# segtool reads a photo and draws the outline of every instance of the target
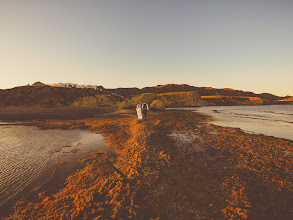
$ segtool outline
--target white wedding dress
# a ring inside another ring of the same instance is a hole
[[[140,103],[138,106],[137,104],[136,110],[137,112],[138,120],[142,120],[143,119],[142,114],[142,109]]]

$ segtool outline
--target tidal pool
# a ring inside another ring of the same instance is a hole
[[[68,155],[80,156],[94,150],[109,150],[108,146],[101,135],[82,130],[62,130],[58,129],[42,130],[34,126],[27,126],[15,124],[0,123],[0,207],[7,202],[13,199],[25,191],[41,185],[52,177],[60,161],[60,155],[62,154],[67,156],[61,158],[68,158]],[[63,148],[58,152],[55,151],[60,148]],[[74,154],[71,152],[77,152]]]

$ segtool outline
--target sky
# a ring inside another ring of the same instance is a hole
[[[0,90],[33,83],[39,81],[46,83],[70,82],[80,84],[102,85],[106,88],[152,86],[171,83],[186,84],[203,87],[230,88],[259,93],[267,92],[284,96],[293,94],[293,0],[287,0],[125,0],[0,0]]]

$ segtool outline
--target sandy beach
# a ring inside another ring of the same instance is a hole
[[[32,192],[30,198],[19,201],[8,219],[52,219],[56,218],[65,219],[123,219],[127,218],[144,219],[273,219],[277,217],[281,219],[290,219],[293,214],[293,182],[292,178],[293,150],[293,142],[289,140],[254,134],[248,134],[237,128],[221,127],[207,123],[210,117],[189,111],[181,111],[151,112],[147,121],[137,121],[134,111],[125,110],[81,120],[46,120],[37,125],[43,129],[50,129],[55,128],[70,129],[81,128],[102,134],[113,153],[101,151],[88,155],[82,159],[83,165],[76,170],[57,190],[54,181]]]

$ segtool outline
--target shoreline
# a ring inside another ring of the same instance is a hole
[[[85,167],[86,165],[83,161],[85,157],[98,150],[106,149],[104,151],[109,151],[107,148],[102,136],[82,128],[73,129],[74,135],[80,137],[76,139],[69,131],[60,136],[67,136],[69,137],[62,140],[66,142],[55,143],[49,147],[37,152],[41,154],[46,153],[50,158],[50,169],[44,173],[40,173],[39,178],[25,187],[26,188],[20,187],[21,190],[13,197],[0,206],[0,220],[2,216],[7,216],[12,210],[14,204],[22,198],[28,201],[38,201],[39,197],[53,194],[58,192],[66,183],[66,179],[77,171]],[[18,123],[8,123],[3,124],[12,130],[14,125],[18,128],[22,126],[24,130],[29,125],[29,132],[32,129],[38,130],[43,133],[47,131],[42,131],[38,125],[43,122],[36,122],[32,123],[28,122]],[[66,131],[59,129],[58,133]],[[19,166],[14,169],[18,169],[23,166]],[[26,162],[33,164],[30,160]],[[50,134],[53,129],[49,129]],[[30,146],[34,148],[38,146]],[[54,137],[58,138],[59,136]],[[47,167],[49,167],[47,163]]]
[[[200,114],[211,116],[210,123],[220,126],[227,127],[239,128],[248,133],[253,134],[262,134],[268,136],[273,136],[277,138],[283,138],[293,140],[293,122],[292,118],[293,112],[293,108],[290,108],[285,105],[281,105],[283,106],[277,107],[249,106],[241,108],[237,106],[210,106],[199,108],[177,108],[177,110],[187,110],[194,111]],[[277,112],[283,112],[281,113],[275,113]]]
[[[11,218],[42,218],[47,217],[56,218],[73,216],[80,218],[101,216],[102,219],[117,218],[168,218],[172,216],[178,218],[212,218],[216,219],[237,218],[268,218],[277,215],[285,218],[293,216],[292,201],[293,181],[289,174],[293,163],[293,142],[289,140],[254,134],[247,134],[239,129],[206,124],[209,117],[185,110],[184,114],[180,111],[150,112],[147,121],[137,122],[134,111],[124,111],[81,120],[66,121],[54,120],[42,122],[39,126],[43,129],[52,128],[60,128],[67,129],[80,128],[104,134],[108,144],[113,149],[114,154],[103,152],[91,155],[86,167],[71,175],[64,187],[58,192],[50,196],[43,198],[32,204],[25,203],[18,206]],[[282,155],[286,149],[289,153],[286,156]],[[80,195],[78,200],[74,199],[76,195]]]

